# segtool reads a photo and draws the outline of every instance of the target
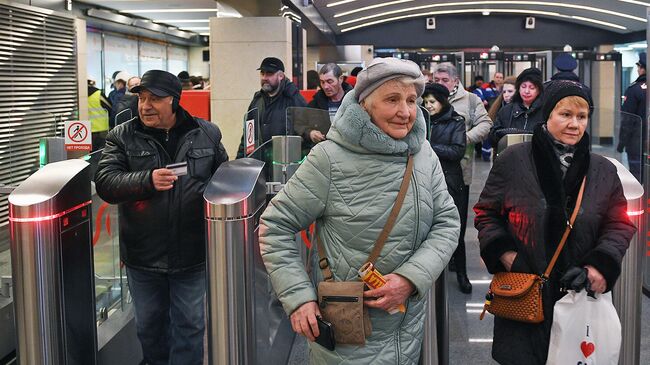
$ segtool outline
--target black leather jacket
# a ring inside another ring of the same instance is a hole
[[[544,122],[542,115],[542,95],[539,95],[533,102],[529,108],[525,108],[521,102],[514,100],[500,109],[495,120],[489,136],[493,146],[497,146],[500,139],[506,134],[521,133],[528,133],[532,134],[536,125]]]
[[[280,83],[280,90],[278,94],[271,98],[265,92],[257,91],[248,107],[248,111],[258,108],[259,118],[259,126],[260,130],[255,132],[260,134],[260,145],[273,137],[277,135],[295,135],[292,125],[287,131],[286,110],[290,107],[307,107],[307,104],[297,88],[292,82],[285,78]],[[245,157],[244,136],[242,136],[237,154],[237,158]]]
[[[431,116],[431,128],[429,140],[432,148],[440,160],[445,177],[448,186],[459,187],[464,184],[460,162],[465,154],[466,144],[466,140],[465,119],[454,110],[452,105],[448,110],[438,114]]]
[[[122,261],[128,266],[140,269],[165,272],[174,272],[194,269],[205,264],[205,225],[203,215],[203,192],[208,181],[221,163],[229,159],[221,141],[221,133],[216,125],[191,116],[179,107],[176,126],[168,132],[167,138],[175,142],[175,157],[171,157],[159,139],[164,132],[144,126],[138,118],[119,125],[109,132],[106,143],[95,177],[97,193],[106,202],[119,205],[120,251]],[[154,189],[151,172],[172,162],[188,161],[188,174],[178,178],[173,189],[161,192]]]

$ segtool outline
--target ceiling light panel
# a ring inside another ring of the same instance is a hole
[[[582,5],[561,3],[557,2],[535,1],[528,1],[499,0],[495,1],[474,1],[458,2],[440,3],[397,9],[353,19],[339,24],[344,25],[379,17],[407,12],[444,7],[461,6],[501,5],[518,5],[541,6],[545,6],[576,9],[607,14],[630,19],[642,22],[648,22],[645,18],[605,9]],[[353,14],[359,12],[364,11],[368,8],[361,8],[336,14],[333,17],[335,18]],[[380,5],[385,6],[387,2]],[[377,9],[379,6],[375,6]]]
[[[154,22],[157,23],[209,23],[209,19],[159,19],[155,20],[151,20]]]
[[[481,13],[488,11],[492,13],[527,14],[578,20],[597,24],[616,29],[624,30],[628,29],[625,26],[601,21],[595,19],[583,17],[570,16],[554,12],[524,9],[485,9],[476,8],[472,9],[464,9],[452,10],[434,11],[404,15],[388,18],[373,21],[341,29],[341,33],[361,28],[384,23],[411,18],[438,15],[443,15],[469,13]]]
[[[617,0],[621,2],[627,3],[644,6],[646,7],[650,7],[650,3],[648,2],[639,1],[635,0]]]
[[[332,7],[345,4],[356,1],[357,0],[341,0],[343,1],[338,1],[330,3],[327,4],[326,7]]]
[[[119,11],[122,13],[138,14],[151,13],[185,13],[210,12],[214,12],[214,13],[218,12],[218,8],[190,8],[186,9],[146,9],[126,10]]]

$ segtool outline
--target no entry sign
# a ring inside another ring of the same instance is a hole
[[[92,151],[92,141],[90,125],[90,121],[65,121],[65,149],[68,151]]]

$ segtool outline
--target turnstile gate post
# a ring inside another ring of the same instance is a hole
[[[248,158],[224,162],[217,170],[204,191],[207,243],[208,343],[209,362],[214,365],[229,364],[249,365],[256,364],[286,364],[295,335],[280,303],[274,293],[260,254],[258,241],[259,219],[266,205],[266,185],[264,177],[264,162]]]
[[[643,197],[644,189],[632,174],[619,162],[611,158],[609,159],[617,168],[617,172],[622,184],[625,196],[627,200],[629,217],[638,229],[630,244],[621,264],[621,274],[613,289],[613,301],[620,318],[622,330],[622,341],[619,361],[619,365],[632,365],[639,364],[640,358],[641,308],[642,282],[642,265],[645,247],[641,240],[643,236],[644,202]]]
[[[9,196],[12,272],[17,340],[17,356],[19,364],[40,365],[91,365],[96,363],[97,349],[94,285],[93,252],[91,240],[91,197],[90,168],[88,163],[78,159],[51,163],[34,173],[14,190]]]

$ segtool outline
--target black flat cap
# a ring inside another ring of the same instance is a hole
[[[143,90],[147,90],[157,96],[162,97],[171,96],[178,99],[180,98],[182,87],[181,83],[178,77],[166,71],[158,70],[149,70],[142,76],[140,85],[133,87],[130,91],[133,93],[138,93]]]
[[[284,65],[282,61],[280,59],[273,57],[266,57],[262,62],[260,66],[257,70],[259,70],[265,72],[270,72],[285,71]]]

